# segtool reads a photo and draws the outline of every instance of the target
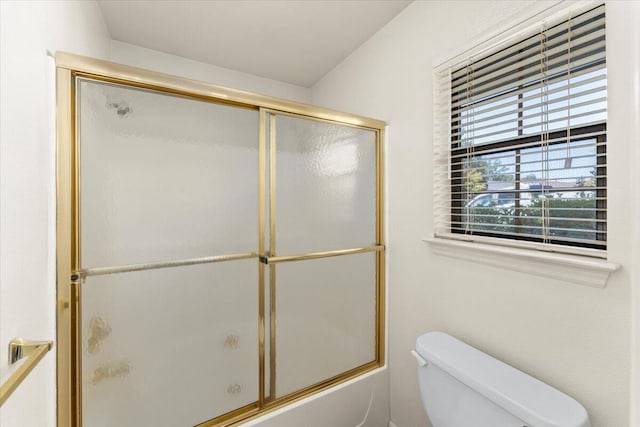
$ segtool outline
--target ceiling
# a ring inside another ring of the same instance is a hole
[[[230,0],[136,1],[100,0],[99,3],[112,39],[231,69],[306,87],[310,87],[405,8],[411,1],[407,0]]]

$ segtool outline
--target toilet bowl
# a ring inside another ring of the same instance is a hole
[[[431,422],[434,427],[590,427],[589,417],[584,407],[574,399],[554,388],[442,332],[431,332],[418,337],[413,354],[419,361],[419,381],[423,405]]]

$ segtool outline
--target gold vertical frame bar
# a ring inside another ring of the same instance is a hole
[[[78,164],[76,141],[76,131],[75,90],[74,77],[71,70],[56,68],[56,109],[57,117],[56,140],[56,241],[57,275],[56,279],[57,361],[57,425],[62,426],[79,426],[81,422],[81,408],[80,404],[81,382],[79,331],[80,326],[79,287],[79,278],[72,275],[79,267]]]
[[[57,365],[57,426],[67,426],[72,424],[72,395],[75,372],[75,368],[72,364],[71,349],[72,349],[71,332],[74,321],[71,313],[72,293],[69,284],[71,273],[71,255],[72,251],[71,242],[71,176],[72,169],[71,152],[71,137],[72,129],[70,121],[72,116],[71,107],[71,71],[57,68],[56,73],[56,109],[57,117],[56,140],[56,196],[57,200],[56,211],[56,252],[57,258],[56,297],[57,305],[56,309],[57,325],[56,339]]]
[[[386,319],[386,249],[376,252],[377,279],[376,284],[377,290],[376,313],[377,317],[376,350],[376,358],[380,366],[385,365]],[[376,190],[377,195],[376,214],[376,243],[384,247],[385,243],[385,218],[384,214],[385,204],[384,199],[385,195],[384,190],[384,159],[385,129],[379,129],[376,133]]]
[[[82,353],[81,336],[82,314],[82,292],[81,279],[76,274],[81,268],[82,264],[81,249],[81,210],[80,206],[81,194],[81,154],[79,124],[78,99],[77,95],[78,85],[76,76],[72,72],[71,91],[72,121],[72,165],[73,169],[72,178],[72,264],[72,278],[71,285],[74,298],[73,308],[75,320],[72,334],[74,363],[77,374],[75,380],[75,401],[76,426],[83,425],[82,408]]]
[[[263,255],[265,251],[265,222],[266,200],[266,113],[263,108],[259,110],[259,172],[258,183],[259,187],[258,216],[258,254]],[[259,335],[259,391],[258,389],[260,407],[264,406],[265,400],[265,268],[265,264],[261,262],[258,263],[259,273],[259,285],[258,305],[259,327],[258,331]]]
[[[277,203],[276,194],[276,117],[274,114],[269,114],[269,137],[269,209],[270,231],[269,241],[270,245],[269,256],[276,256],[276,205]],[[270,276],[269,280],[270,292],[270,359],[270,400],[276,399],[276,379],[277,375],[276,370],[276,274],[276,265],[270,265],[269,270]]]

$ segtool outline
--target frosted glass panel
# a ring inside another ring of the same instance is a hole
[[[376,137],[373,131],[323,122],[277,115],[276,131],[277,205],[276,217],[277,225],[276,254],[281,255],[294,254],[369,246],[376,243]]]
[[[79,121],[80,125],[82,261],[83,268],[161,261],[233,253],[257,251],[258,127],[258,111],[210,103],[127,87],[86,80],[79,83]]]
[[[191,426],[256,401],[258,396],[258,304],[256,288],[258,267],[255,259],[91,277],[82,286],[82,376],[84,425],[94,427]]]
[[[360,254],[278,264],[276,268],[277,279],[276,302],[276,395],[280,397],[375,360],[376,257],[374,253]]]

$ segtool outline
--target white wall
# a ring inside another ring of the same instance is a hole
[[[631,33],[630,48],[633,53],[629,59],[629,63],[631,78],[629,79],[632,102],[629,106],[631,113],[635,112],[636,119],[632,120],[635,130],[630,139],[635,142],[634,147],[635,153],[630,153],[629,160],[629,166],[634,173],[635,178],[631,182],[635,183],[635,192],[632,196],[631,208],[633,212],[640,212],[640,170],[637,166],[640,162],[640,122],[637,118],[640,111],[640,28],[636,25],[640,20],[640,2],[634,2],[627,19],[631,22],[636,24]],[[635,262],[633,273],[633,283],[631,295],[632,299],[632,329],[631,338],[632,346],[631,399],[632,403],[630,425],[636,427],[640,427],[640,263]],[[631,238],[640,243],[640,222],[636,213],[636,220],[633,224]],[[635,244],[633,250],[632,259],[640,260],[640,244]]]
[[[54,175],[53,68],[46,51],[63,50],[106,59],[109,53],[109,36],[96,2],[74,1],[59,2],[47,1],[1,1],[0,5],[1,23],[0,91],[2,95],[0,107],[1,165],[0,204],[1,227],[0,256],[0,369],[4,374],[7,369],[7,346],[9,341],[18,336],[30,339],[55,340],[55,296]],[[55,422],[55,352],[51,351],[3,406],[0,413],[0,425],[7,427],[53,426]]]
[[[432,69],[436,61],[452,57],[498,28],[505,29],[556,2],[547,2],[431,1],[412,4],[312,88],[312,100],[314,104],[387,120],[389,125],[387,152],[389,288],[389,352],[391,419],[400,427],[416,427],[428,425],[420,400],[415,362],[409,354],[417,336],[428,331],[442,329],[572,395],[589,410],[593,427],[623,427],[629,425],[630,285],[632,239],[628,230],[639,217],[638,205],[631,211],[627,200],[632,189],[630,159],[633,145],[629,123],[634,121],[631,96],[627,86],[633,68],[628,65],[630,44],[624,41],[636,24],[629,17],[630,2],[610,2],[607,10],[609,93],[609,260],[622,264],[622,269],[613,275],[605,289],[598,289],[434,255],[422,239],[433,234],[431,206],[433,198],[431,171],[433,142]]]
[[[134,45],[113,40],[111,44],[111,60],[115,62],[179,76],[222,86],[305,103],[310,101],[310,89],[304,87],[278,81],[220,67],[192,60],[182,57],[149,49]]]

